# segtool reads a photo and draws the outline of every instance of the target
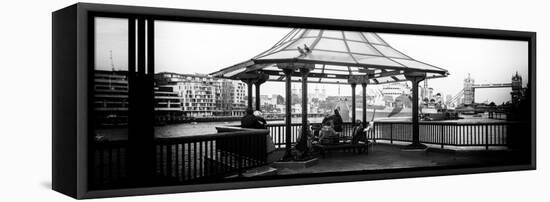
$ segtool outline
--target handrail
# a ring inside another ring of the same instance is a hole
[[[193,136],[168,137],[156,138],[155,137],[155,142],[162,143],[180,142],[197,141],[210,140],[220,138],[236,137],[252,135],[266,135],[270,132],[269,131],[264,129],[256,129],[252,130],[246,130],[230,132],[224,132],[212,134],[199,135]]]
[[[264,165],[267,163],[266,141],[269,131],[264,129],[237,129],[237,131],[223,132],[212,134],[192,136],[155,138],[154,142],[156,177],[160,180],[165,180],[169,183],[178,183],[191,182],[199,180],[208,180],[212,178],[218,179],[233,174],[241,174],[247,169]],[[97,187],[118,186],[125,181],[127,174],[127,159],[130,152],[128,148],[131,142],[127,140],[117,140],[113,141],[97,141],[93,146],[93,164],[92,175],[94,180],[91,185]]]
[[[485,146],[488,150],[490,146],[507,146],[508,143],[507,136],[510,127],[517,125],[525,124],[524,122],[516,121],[488,122],[458,122],[436,121],[424,121],[419,123],[421,132],[420,141],[427,144],[434,144],[441,145],[442,149],[445,145],[450,146]],[[374,141],[379,140],[387,140],[392,144],[396,141],[412,142],[412,122],[408,121],[375,121],[372,130],[366,133],[369,138]],[[282,130],[287,124],[268,124],[268,128],[276,146],[283,147],[285,140],[285,130]],[[300,123],[292,123],[291,144],[295,144],[298,130],[301,125]],[[350,121],[343,124],[344,130],[341,136],[350,136],[353,129]]]
[[[220,133],[192,136],[155,138],[155,145],[157,174],[164,178],[173,180],[178,183],[204,179],[224,177],[230,174],[242,173],[246,169],[267,164],[266,138],[270,138],[277,148],[285,147],[286,135],[285,124],[268,124],[266,129],[250,129],[231,126],[220,126]],[[473,122],[457,122],[428,121],[420,123],[420,142],[427,144],[444,146],[483,146],[487,149],[492,146],[507,146],[512,141],[509,134],[515,133],[523,127],[515,127],[516,124],[528,124],[520,121],[508,121],[487,123]],[[114,140],[112,141],[98,141],[93,144],[94,177],[98,181],[92,182],[99,186],[106,186],[110,183],[115,183],[126,177],[126,162],[129,140]],[[412,142],[412,123],[408,121],[375,121],[372,129],[367,132],[367,139],[374,141],[388,141],[391,145],[395,142]],[[299,131],[300,123],[292,123],[291,135],[292,144],[296,144]],[[343,126],[342,136],[351,136],[353,129],[351,122],[345,122]]]
[[[522,124],[525,122],[517,121],[513,121],[491,122],[458,122],[436,121],[420,121],[419,124],[422,125],[490,125],[511,124]],[[375,124],[412,124],[412,121],[386,121],[383,120],[379,121],[374,121]],[[284,123],[278,123],[274,124],[272,123],[268,123],[267,126],[286,126],[286,124]],[[291,126],[301,126],[301,123],[292,123]],[[342,124],[346,125],[350,125],[353,123],[349,122],[345,122]],[[321,124],[319,123],[311,123],[314,124]]]
[[[517,121],[513,121],[493,122],[455,122],[435,121],[423,121],[419,122],[419,125],[490,125],[517,124],[523,124],[524,122]],[[412,124],[412,122],[402,121],[377,121],[379,122],[375,122],[375,124]]]

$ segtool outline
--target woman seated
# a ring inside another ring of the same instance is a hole
[[[366,131],[363,126],[362,122],[360,120],[356,120],[356,124],[353,130],[351,142],[352,144],[356,144],[360,142],[366,142],[367,140],[366,135]]]

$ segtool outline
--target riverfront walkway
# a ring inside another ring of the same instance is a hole
[[[246,177],[266,175],[283,175],[309,173],[320,173],[350,171],[400,169],[401,168],[441,167],[456,166],[469,167],[527,163],[529,162],[516,162],[521,157],[507,147],[519,144],[513,144],[519,137],[512,134],[519,134],[526,127],[526,123],[516,122],[474,123],[442,122],[420,122],[420,142],[430,147],[427,151],[418,152],[402,151],[403,146],[410,144],[412,122],[374,122],[374,129],[367,132],[367,138],[376,144],[370,146],[368,154],[361,154],[330,152],[326,157],[319,160],[318,164],[302,169],[269,169],[270,163],[281,158],[285,151],[285,126],[281,124],[270,124],[267,131],[254,131],[238,130],[238,127],[226,127],[227,131],[207,135],[187,136],[154,139],[156,176],[165,179],[170,179],[170,183],[177,184],[214,180],[241,173]],[[94,156],[93,182],[96,187],[123,186],[127,178],[126,169],[130,167],[127,161],[128,140],[98,140],[93,144]],[[267,138],[271,138],[281,157],[266,156]],[[291,124],[291,144],[296,144],[301,124]],[[352,129],[351,123],[344,123],[342,137],[351,137]],[[267,167],[267,171],[260,170]]]

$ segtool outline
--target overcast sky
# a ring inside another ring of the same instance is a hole
[[[157,21],[155,25],[155,72],[198,73],[207,74],[249,59],[257,54],[270,48],[288,32],[290,28],[282,28],[194,23],[161,21]],[[378,33],[382,38],[393,47],[413,58],[448,70],[451,74],[445,78],[428,80],[430,86],[437,92],[454,95],[463,88],[463,79],[470,73],[477,83],[509,83],[516,70],[523,78],[524,87],[527,83],[528,59],[528,43],[519,41],[497,40],[411,35],[391,34]],[[110,70],[113,65],[116,69],[127,70],[127,20],[107,18],[96,18],[96,44],[95,59],[96,69],[106,69]],[[510,100],[510,89],[477,89],[476,94],[476,102],[491,101],[501,103]],[[279,94],[284,95],[284,82],[269,82],[261,86],[264,89],[261,94]],[[324,85],[314,84],[309,87],[311,93],[316,88],[326,88],[329,95],[338,95],[338,85]],[[350,95],[350,87],[346,85],[340,85],[340,95]],[[368,88],[379,88],[372,85]]]

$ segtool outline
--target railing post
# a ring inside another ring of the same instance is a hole
[[[166,162],[167,169],[167,173],[162,177],[172,177],[172,146],[171,144],[167,144],[166,146],[167,152],[167,164]]]
[[[486,150],[490,149],[489,148],[489,139],[488,126],[490,125],[486,124],[485,127],[485,140]]]
[[[393,144],[393,123],[390,123],[390,144]]]
[[[445,132],[444,127],[444,125],[443,124],[439,126],[441,126],[441,149],[444,149],[445,139],[444,130]]]
[[[241,152],[241,151],[243,148],[236,144],[233,146],[236,146],[235,152],[237,157],[238,176],[241,177],[243,176],[244,169],[242,168],[244,167],[243,162],[243,158],[244,152]],[[236,142],[242,142],[244,138],[243,138],[240,140],[239,141],[240,137]],[[246,139],[246,136],[245,137]]]
[[[376,125],[378,125],[374,122],[373,121],[372,132],[371,133],[373,137],[373,141],[376,142],[376,127],[377,129]]]

